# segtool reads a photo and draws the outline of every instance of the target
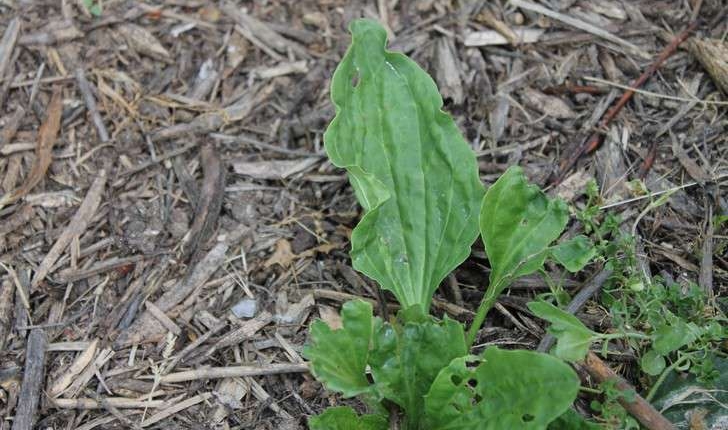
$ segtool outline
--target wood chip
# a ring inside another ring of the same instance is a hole
[[[13,316],[13,312],[15,291],[15,285],[9,276],[4,278],[0,284],[0,351],[4,351],[7,340],[10,333],[10,327]]]
[[[435,46],[435,57],[436,61],[435,72],[435,78],[438,84],[440,91],[444,98],[449,98],[456,104],[461,104],[464,97],[464,93],[458,65],[459,61],[456,55],[454,46],[451,40],[446,37],[440,37]]]
[[[208,252],[203,259],[194,266],[189,275],[154,302],[157,307],[165,313],[181,302],[197,288],[204,284],[225,261],[228,245],[224,243],[219,243]],[[115,346],[121,348],[145,342],[152,342],[160,340],[164,335],[165,329],[163,325],[148,312],[145,312],[125,331],[115,340]]]
[[[4,78],[11,63],[11,60],[20,30],[20,18],[16,17],[11,20],[8,24],[1,40],[0,41],[0,79]]]
[[[103,168],[98,174],[88,191],[81,205],[68,225],[63,231],[39,265],[36,271],[31,284],[31,290],[34,290],[45,278],[50,273],[51,269],[73,239],[81,235],[86,229],[101,202],[102,197],[107,177],[106,172]]]
[[[98,339],[94,339],[83,352],[79,354],[69,367],[51,384],[48,390],[48,396],[55,397],[59,395],[70,385],[74,378],[84,370],[91,362],[95,356],[98,344]]]
[[[687,47],[691,54],[696,57],[710,75],[717,86],[728,96],[728,43],[724,40],[704,38],[693,38],[687,41]]]
[[[32,430],[38,415],[37,411],[44,382],[45,376],[45,361],[47,341],[46,336],[42,329],[32,329],[28,337],[23,375],[23,379],[13,422],[12,430]]]
[[[204,176],[199,199],[195,208],[195,215],[191,226],[181,244],[181,259],[185,260],[198,251],[199,247],[210,239],[219,216],[223,199],[225,183],[225,167],[213,145],[204,145],[201,150],[202,165]]]

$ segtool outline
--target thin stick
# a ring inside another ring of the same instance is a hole
[[[225,367],[205,368],[168,374],[161,377],[161,383],[174,383],[205,379],[215,379],[240,377],[258,376],[291,373],[304,373],[309,371],[309,366],[305,363],[297,363],[295,364],[287,363],[285,364],[271,364],[263,366],[241,366]]]
[[[675,430],[674,425],[663,416],[647,401],[635,392],[633,401],[628,401],[623,397],[619,397],[618,402],[645,427],[650,430]],[[622,391],[635,391],[634,387],[617,374],[598,357],[597,355],[590,351],[587,356],[583,364],[589,374],[600,383],[608,380],[616,382],[616,388]]]
[[[80,92],[82,93],[87,109],[91,115],[92,120],[100,138],[101,142],[105,142],[109,141],[109,135],[97,108],[95,99],[91,91],[89,83],[85,76],[84,70],[80,67],[76,69],[76,78]]]
[[[623,39],[618,37],[607,31],[575,18],[549,9],[540,5],[523,0],[511,0],[511,4],[517,7],[535,12],[549,17],[581,30],[592,34],[622,46],[631,52],[645,59],[651,58],[646,52],[637,46]]]

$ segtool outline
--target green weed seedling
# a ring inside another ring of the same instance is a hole
[[[555,356],[524,350],[504,350],[489,346],[480,354],[469,353],[477,333],[499,294],[516,278],[541,270],[546,259],[556,261],[572,272],[581,269],[595,253],[585,236],[553,246],[567,224],[568,215],[565,203],[547,198],[537,186],[529,185],[521,169],[512,166],[486,192],[479,179],[476,157],[449,115],[441,111],[442,99],[432,78],[405,55],[386,51],[386,31],[374,21],[358,20],[351,23],[352,43],[334,74],[330,92],[337,111],[323,138],[331,163],[345,169],[364,214],[352,234],[352,267],[377,281],[382,289],[390,291],[402,307],[395,319],[386,322],[374,316],[371,304],[361,300],[350,301],[341,308],[343,327],[335,331],[322,321],[314,321],[304,354],[310,361],[312,374],[328,388],[348,398],[357,396],[367,403],[370,413],[361,416],[349,407],[334,407],[309,420],[311,429],[387,429],[391,418],[399,421],[402,429],[483,429],[545,429],[551,424],[564,429],[590,428],[570,409],[579,389],[579,379],[569,365]],[[468,257],[477,235],[481,234],[491,266],[490,283],[467,335],[463,324],[446,317],[437,318],[429,314],[432,297],[441,281]]]
[[[567,361],[581,361],[594,343],[600,342],[607,354],[607,343],[614,339],[624,339],[637,355],[645,389],[645,398],[650,402],[666,380],[676,372],[690,372],[694,380],[712,388],[720,376],[716,363],[722,363],[727,355],[722,345],[728,337],[728,320],[718,305],[710,300],[699,286],[668,283],[658,277],[648,279],[638,271],[634,237],[620,228],[621,221],[617,215],[598,211],[598,190],[595,183],[587,187],[588,204],[577,216],[584,226],[585,232],[594,238],[598,256],[613,273],[602,294],[601,303],[610,312],[612,333],[597,333],[586,327],[578,318],[544,301],[528,303],[528,307],[535,315],[550,322],[549,332],[557,338],[552,354]],[[602,387],[606,402],[594,404],[594,409],[608,428],[638,428],[634,422],[618,404],[614,390]]]

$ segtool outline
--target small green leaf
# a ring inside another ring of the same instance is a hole
[[[569,408],[565,413],[560,416],[554,421],[549,424],[548,430],[605,430],[602,426],[596,423],[587,420],[573,409]]]
[[[654,350],[650,350],[642,356],[640,361],[640,365],[643,371],[649,375],[654,376],[659,375],[664,370],[666,365],[665,358]]]
[[[556,345],[553,351],[554,355],[565,360],[574,361],[579,361],[583,360],[588,352],[592,341],[596,338],[597,334],[590,330],[576,317],[546,302],[541,301],[537,302],[531,302],[527,304],[528,308],[538,317],[552,323],[548,330],[557,340]]]
[[[358,415],[351,407],[333,407],[325,410],[322,414],[310,418],[308,422],[310,430],[387,430],[388,426],[387,417],[380,415]]]
[[[459,322],[446,318],[439,322],[428,316],[411,314],[417,307],[407,311],[410,315],[403,325],[384,324],[375,336],[370,360],[371,370],[379,394],[399,405],[405,412],[409,428],[416,428],[422,416],[423,398],[428,391],[437,374],[455,358],[467,355],[463,327]],[[417,319],[422,322],[412,322]]]
[[[332,79],[331,94],[337,112],[324,136],[325,148],[333,164],[346,169],[357,197],[366,212],[353,232],[351,256],[354,268],[376,280],[383,289],[392,291],[404,309],[417,305],[427,312],[433,294],[441,281],[470,254],[470,249],[477,236],[477,217],[484,190],[479,178],[475,155],[449,115],[442,111],[442,99],[433,80],[414,62],[402,54],[385,51],[386,32],[382,26],[372,20],[356,20],[351,24],[352,44],[337,68]]]
[[[588,238],[582,235],[578,235],[572,239],[556,245],[551,248],[551,256],[569,271],[573,273],[580,271],[597,253],[596,249]]]
[[[660,354],[666,355],[695,340],[696,337],[700,330],[694,323],[688,323],[666,310],[666,316],[667,322],[658,326],[652,334],[654,350]]]
[[[83,3],[86,8],[92,15],[97,16],[97,17],[101,15],[102,11],[101,9],[101,5],[97,3],[93,0],[84,0]]]
[[[425,399],[425,412],[428,424],[427,428],[433,430],[497,430],[508,429],[541,430],[567,410],[575,399],[580,385],[577,375],[566,363],[552,356],[531,351],[519,350],[509,351],[491,347],[484,352],[483,357],[468,356],[455,359],[438,375]]]
[[[491,268],[489,287],[497,290],[489,294],[497,296],[515,278],[535,272],[542,266],[547,255],[549,245],[560,236],[568,220],[568,211],[565,203],[558,199],[549,199],[537,186],[529,184],[520,167],[512,166],[488,189],[483,200],[480,215],[480,228]]]
[[[371,387],[365,373],[374,326],[380,322],[372,317],[372,305],[359,299],[345,303],[341,311],[343,327],[338,330],[332,330],[327,324],[320,320],[315,321],[311,326],[311,343],[304,348],[304,356],[311,361],[311,371],[316,378],[322,382],[328,389],[342,393],[346,398],[371,391]]]

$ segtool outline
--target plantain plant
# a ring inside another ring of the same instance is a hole
[[[352,266],[392,293],[402,308],[394,319],[388,322],[374,316],[371,304],[358,299],[342,305],[342,328],[334,330],[321,320],[313,322],[304,355],[310,360],[312,374],[328,388],[347,398],[357,396],[367,403],[370,413],[360,416],[350,407],[334,407],[308,420],[311,429],[387,429],[391,419],[399,420],[402,429],[544,429],[567,412],[579,391],[579,379],[569,365],[554,356],[523,350],[504,350],[490,346],[479,354],[470,354],[477,333],[499,294],[516,278],[540,270],[547,258],[559,262],[571,271],[579,271],[594,253],[583,236],[559,245],[551,245],[561,235],[569,218],[565,203],[547,198],[537,186],[529,185],[520,167],[511,167],[486,192],[479,178],[477,159],[450,116],[442,111],[442,99],[432,78],[404,54],[386,51],[386,31],[373,20],[358,20],[351,23],[352,43],[333,75],[330,93],[337,112],[324,135],[325,148],[332,164],[345,169],[364,214],[352,234]],[[470,255],[471,247],[480,233],[491,265],[490,283],[467,334],[464,325],[447,317],[438,318],[429,314],[432,298],[441,281]]]

